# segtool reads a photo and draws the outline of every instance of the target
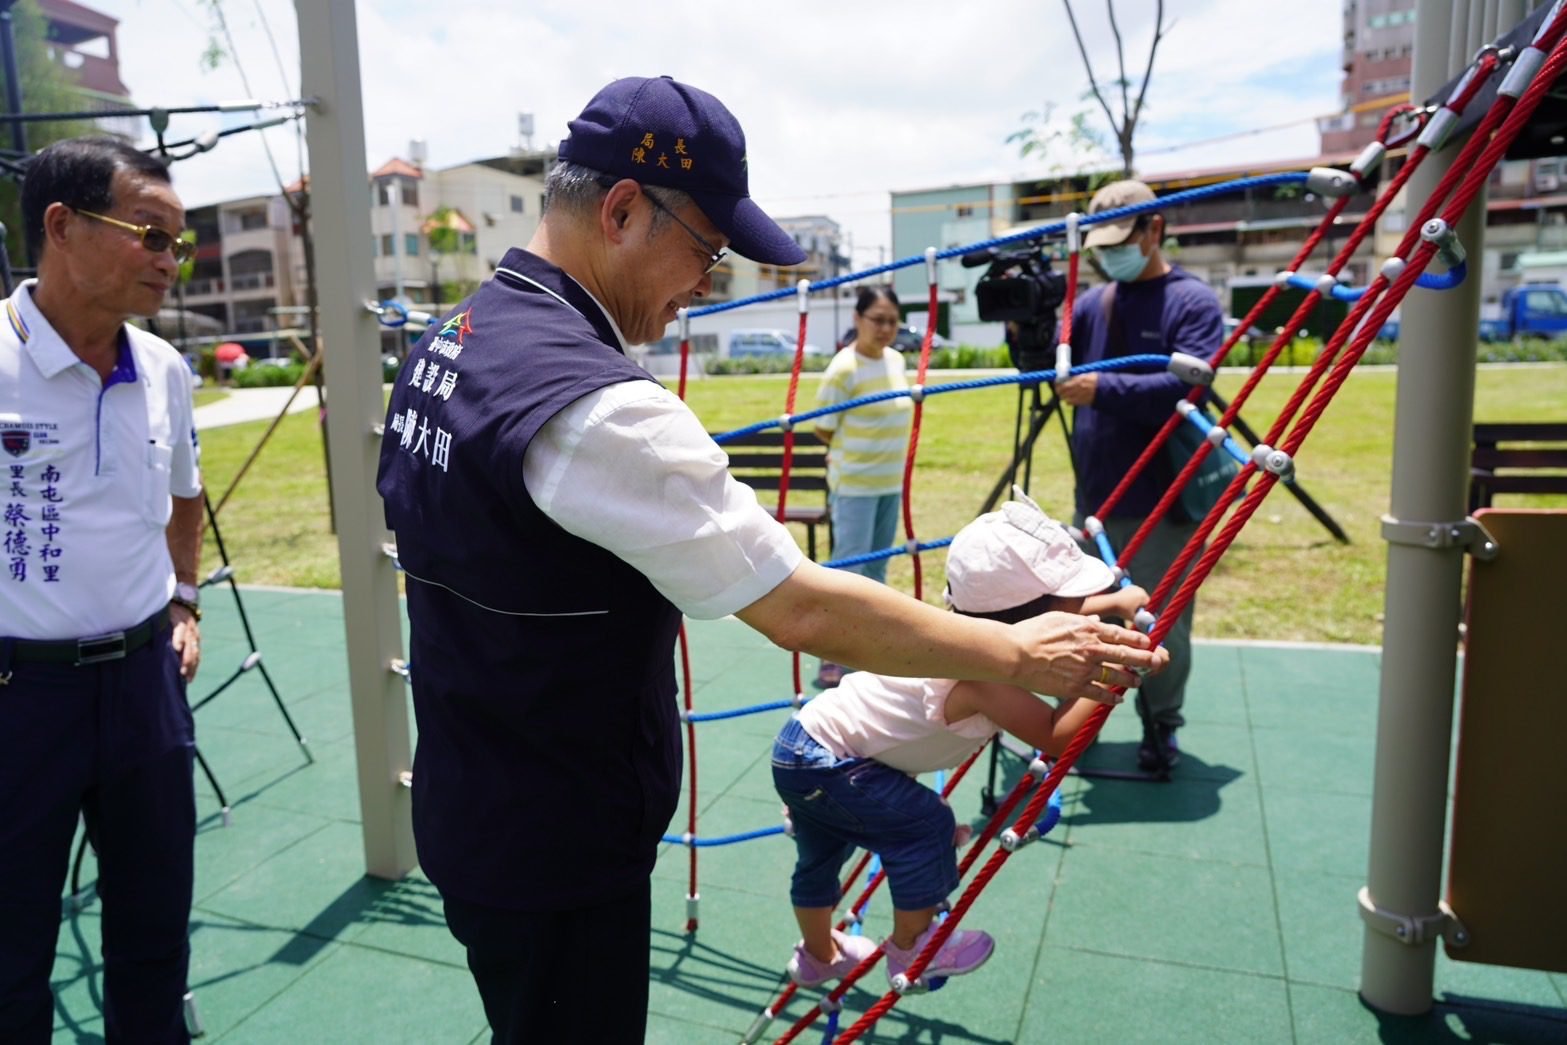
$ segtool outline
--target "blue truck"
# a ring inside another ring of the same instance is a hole
[[[1482,306],[1478,334],[1480,340],[1491,342],[1509,341],[1526,336],[1545,338],[1567,337],[1567,290],[1557,283],[1530,283],[1506,290],[1499,303]],[[1398,340],[1400,323],[1396,315],[1381,328],[1379,336],[1388,340]]]

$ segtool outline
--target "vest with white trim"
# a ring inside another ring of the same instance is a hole
[[[645,882],[677,802],[681,767],[673,649],[681,615],[642,575],[608,551],[562,530],[535,505],[523,484],[523,454],[539,429],[570,402],[610,384],[652,378],[620,352],[613,328],[591,297],[561,270],[524,251],[509,250],[497,275],[421,338],[394,384],[377,483],[407,577],[411,678],[420,739],[414,770],[413,818],[421,865],[437,887],[472,902],[520,910],[565,909],[614,899]]]

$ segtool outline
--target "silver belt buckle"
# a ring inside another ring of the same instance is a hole
[[[126,639],[124,630],[78,640],[78,651],[75,666],[81,666],[121,659],[126,656]]]

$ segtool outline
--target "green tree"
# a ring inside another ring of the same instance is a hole
[[[1091,124],[1092,114],[1084,108],[1071,115],[1063,124],[1055,118],[1057,105],[1046,100],[1041,109],[1024,113],[1021,118],[1023,126],[1006,137],[1005,143],[1018,145],[1020,157],[1027,158],[1033,156],[1048,159],[1055,146],[1064,146],[1067,152],[1086,160],[1103,155],[1106,151],[1104,138]],[[1051,164],[1052,169],[1060,173],[1069,173],[1068,165],[1058,161]]]
[[[1123,40],[1115,14],[1114,0],[1106,1],[1108,20],[1114,37],[1118,75],[1114,79],[1101,82],[1088,55],[1070,0],[1062,0],[1089,82],[1089,88],[1082,98],[1097,101],[1115,139],[1122,161],[1121,177],[1131,178],[1134,173],[1134,136],[1143,112],[1157,49],[1166,31],[1163,0],[1156,3],[1154,31],[1141,81],[1134,98],[1131,79],[1127,75]],[[1019,144],[1021,156],[1045,152],[1058,141],[1080,152],[1099,152],[1103,147],[1103,140],[1089,125],[1089,113],[1081,110],[1072,116],[1067,127],[1055,126],[1051,120],[1053,109],[1048,103],[1044,110],[1024,114],[1022,128],[1007,137],[1006,142]],[[1120,110],[1118,115],[1106,94],[1114,89],[1119,91]]]
[[[48,39],[48,24],[34,0],[20,0],[12,9],[22,113],[41,113],[78,111],[88,108],[68,71],[51,56],[54,47]],[[19,185],[14,176],[0,181],[0,219],[7,231],[6,243],[13,265],[21,265],[25,256]],[[32,153],[55,141],[92,132],[95,126],[89,121],[43,121],[24,125],[27,150]],[[9,124],[0,131],[0,143],[7,149],[13,147]],[[0,95],[0,110],[9,112],[4,93]]]

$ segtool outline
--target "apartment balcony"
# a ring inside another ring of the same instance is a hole
[[[229,292],[235,296],[271,293],[275,285],[275,274],[271,272],[261,272],[232,275],[228,282]]]
[[[186,299],[191,300],[203,298],[221,298],[225,292],[225,279],[218,277],[192,279],[184,285],[183,292]]]
[[[131,107],[128,89],[120,79],[118,62],[113,59],[89,54],[73,49],[65,49],[58,52],[57,61],[80,86],[90,91],[118,97],[123,107]]]
[[[233,332],[241,334],[269,332],[275,328],[271,317],[265,316],[237,317],[232,324]]]

